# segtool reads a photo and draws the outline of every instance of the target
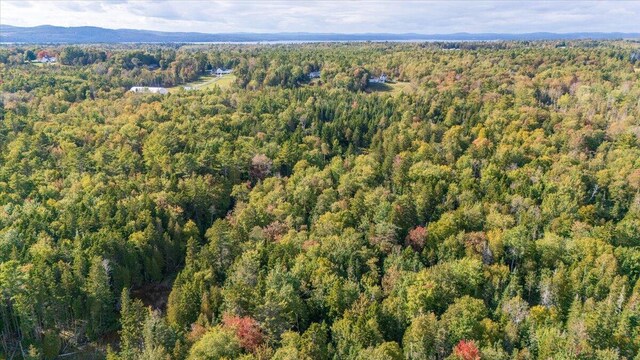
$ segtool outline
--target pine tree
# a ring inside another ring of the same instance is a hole
[[[95,338],[107,330],[114,324],[115,316],[115,303],[113,294],[110,288],[110,283],[109,272],[110,268],[108,260],[97,256],[92,259],[89,272],[85,286],[85,291],[87,294],[90,325],[88,332],[91,337]]]
[[[141,331],[145,318],[147,312],[140,300],[131,300],[128,289],[124,288],[121,294],[120,325],[121,325],[120,336],[121,356],[126,359],[133,359],[140,350],[142,346],[143,336],[143,332]]]

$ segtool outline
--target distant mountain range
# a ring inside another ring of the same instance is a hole
[[[422,34],[410,33],[399,34],[379,33],[348,34],[330,33],[210,33],[182,32],[165,32],[145,30],[123,29],[109,29],[97,27],[63,27],[46,25],[33,27],[19,27],[7,25],[0,25],[0,43],[183,43],[206,42],[280,42],[363,41],[429,41],[516,40],[562,40],[585,39],[616,39],[629,38],[640,39],[640,33],[605,33],[591,32],[569,33],[556,33],[542,32],[517,34],[487,33]]]

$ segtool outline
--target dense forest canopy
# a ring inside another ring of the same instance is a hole
[[[629,41],[571,41],[563,42],[486,42],[398,44],[384,43],[282,45],[174,45],[4,46],[0,51],[0,358],[52,359],[63,353],[69,358],[156,359],[640,359],[640,43]],[[166,95],[129,93],[131,85],[175,86],[192,81],[219,67],[233,69],[234,86],[190,91],[179,89]],[[370,84],[370,79],[385,74],[392,80],[386,84]],[[58,58],[55,64],[36,64],[44,55]],[[313,71],[320,71],[319,79],[308,79]]]

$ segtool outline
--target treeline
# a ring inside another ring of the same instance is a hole
[[[172,86],[196,80],[207,71],[219,67],[232,68],[240,61],[237,56],[232,57],[221,51],[206,53],[204,52],[161,47],[149,47],[143,50],[111,48],[100,48],[93,46],[63,46],[54,47],[27,49],[13,48],[0,51],[0,63],[9,64],[15,66],[41,58],[40,54],[56,57],[56,62],[65,66],[74,67],[68,71],[72,74],[79,72],[85,73],[85,77],[98,73],[100,80],[108,80],[117,86],[129,87],[134,85],[151,86]],[[29,71],[35,70],[30,66]]]
[[[0,64],[3,98],[0,128],[0,345],[6,358],[51,358],[92,345],[110,359],[571,359],[636,359],[640,350],[640,102],[640,74],[630,59],[638,44],[623,42],[568,42],[559,47],[552,43],[461,44],[460,50],[444,50],[442,45],[389,44],[201,47],[133,49],[93,48],[107,57],[91,65],[30,67],[26,64]],[[166,96],[125,94],[128,76],[175,72],[178,65],[233,67],[239,85],[228,90],[177,92]],[[384,73],[414,85],[414,92],[368,93],[368,77]],[[172,284],[166,298],[135,297],[143,290],[158,284]],[[322,70],[321,80],[308,85],[307,72]]]

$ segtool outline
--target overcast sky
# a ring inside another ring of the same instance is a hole
[[[355,33],[371,32],[404,33],[408,32],[423,33],[485,32],[518,33],[543,31],[554,32],[640,32],[640,1],[395,1],[246,1],[184,1],[162,0],[62,1],[22,1],[0,0],[0,24],[20,26],[31,26],[47,24],[63,26],[96,26],[108,28],[125,28],[167,31],[191,31],[211,33],[236,32],[322,32]]]

